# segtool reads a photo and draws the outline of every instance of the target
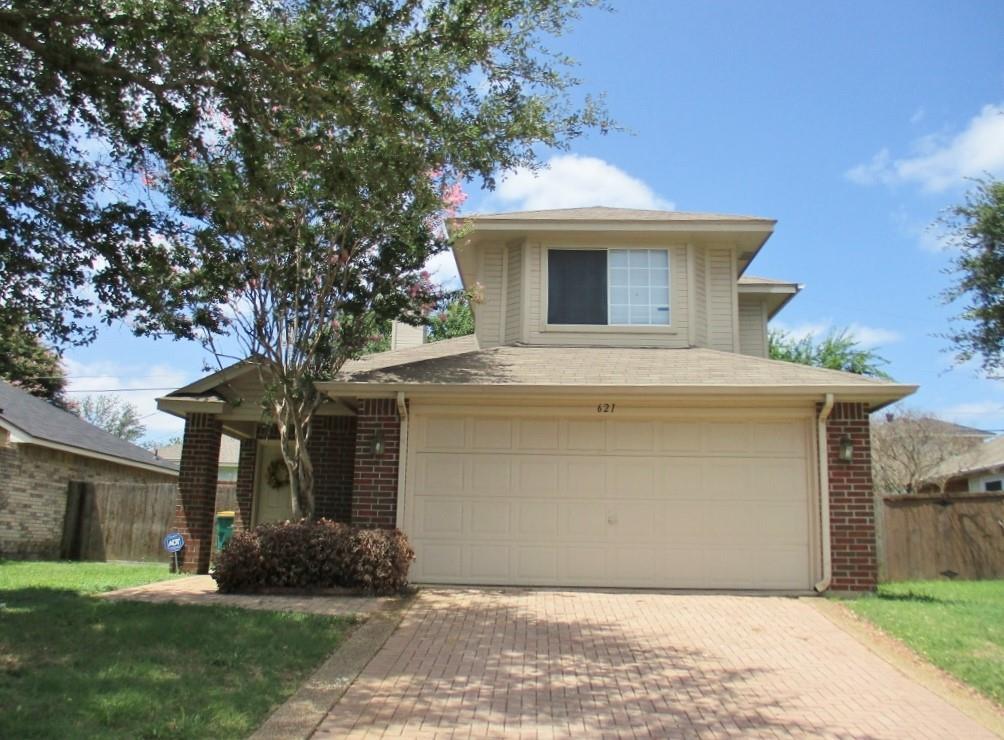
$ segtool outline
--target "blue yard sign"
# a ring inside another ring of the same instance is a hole
[[[179,533],[169,533],[164,537],[163,542],[164,549],[169,553],[177,553],[183,548],[185,543],[183,536]]]

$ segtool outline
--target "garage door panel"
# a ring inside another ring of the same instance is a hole
[[[416,534],[420,536],[454,536],[459,537],[464,534],[463,517],[464,504],[459,499],[448,499],[423,497],[416,500]]]
[[[654,442],[655,434],[655,423],[648,421],[610,421],[608,427],[609,452],[651,452],[655,450]]]
[[[543,459],[539,459],[532,456],[524,456],[519,458],[517,463],[516,486],[515,495],[522,497],[540,495],[552,497],[559,491],[559,479],[560,461],[556,458],[548,457]]]
[[[423,424],[422,428],[427,449],[463,449],[466,442],[466,420],[462,417],[423,417]]]
[[[607,526],[607,513],[605,503],[588,501],[560,502],[558,506],[559,537],[565,540],[584,541],[599,539],[605,537]]]
[[[464,459],[451,454],[431,453],[424,453],[419,456],[417,466],[418,481],[422,483],[424,488],[431,491],[465,493],[464,474]]]
[[[511,491],[514,462],[510,457],[482,455],[468,455],[466,459],[470,468],[470,485],[469,492],[474,495],[487,496],[507,495]]]
[[[615,458],[606,462],[608,474],[608,487],[606,492],[607,496],[615,498],[628,498],[651,497],[655,495],[656,470],[658,461],[647,458]]]
[[[588,459],[580,457],[568,457],[563,460],[564,485],[557,494],[564,496],[584,497],[602,499],[606,498],[607,484],[607,463],[602,459]]]
[[[517,450],[522,451],[536,452],[543,451],[557,451],[559,447],[559,421],[554,419],[522,419],[517,421]]]
[[[466,574],[475,582],[483,582],[487,583],[503,581],[511,575],[511,547],[505,544],[496,545],[486,544],[472,544],[467,547],[468,566]]]
[[[512,533],[511,518],[511,503],[506,500],[478,500],[465,503],[468,514],[468,527],[464,534],[485,537],[507,537]]]
[[[516,513],[516,527],[515,534],[517,538],[534,540],[543,538],[554,539],[558,537],[558,514],[557,503],[548,501],[515,501],[514,506]]]
[[[491,417],[475,419],[473,425],[473,447],[478,450],[512,450],[513,424],[511,420]]]
[[[416,553],[416,563],[421,562],[422,577],[435,581],[455,582],[464,576],[462,565],[463,561],[463,547],[458,543],[426,542],[416,541],[414,546]]]
[[[516,563],[515,576],[525,582],[534,583],[555,583],[558,577],[557,560],[557,548],[553,547],[533,546],[523,546],[515,545]]]
[[[788,420],[658,419],[595,419],[555,414],[518,417],[437,415],[418,411],[405,506],[405,527],[418,555],[412,571],[415,582],[642,587],[808,589],[811,585],[814,516],[810,496],[809,422]]]
[[[601,452],[606,450],[606,423],[602,421],[587,421],[575,419],[571,419],[566,422],[567,433],[565,449],[570,452]]]

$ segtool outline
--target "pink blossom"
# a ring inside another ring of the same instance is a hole
[[[460,183],[455,183],[445,187],[442,196],[442,200],[445,212],[450,216],[454,216],[459,208],[466,201],[468,196],[464,191]]]

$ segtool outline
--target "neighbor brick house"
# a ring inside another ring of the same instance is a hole
[[[317,471],[318,514],[369,526],[402,528],[417,549],[411,578],[424,583],[796,590],[871,590],[876,578],[868,414],[915,391],[913,386],[767,359],[767,323],[800,289],[794,283],[747,276],[746,270],[774,229],[772,219],[596,207],[469,217],[454,250],[463,284],[477,293],[475,335],[423,345],[403,327],[395,332],[398,348],[348,363],[332,381],[319,384],[328,399],[315,423],[311,452]],[[160,399],[160,408],[186,418],[178,523],[190,541],[185,567],[203,572],[207,567],[218,447],[222,431],[242,439],[238,478],[239,526],[286,517],[290,511],[274,444],[260,424],[259,389],[253,370],[238,364]]]
[[[156,457],[146,450],[114,436],[74,415],[0,380],[0,557],[56,558],[60,553],[69,483],[171,483],[177,480],[178,472],[173,465]]]

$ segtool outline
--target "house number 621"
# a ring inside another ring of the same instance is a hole
[[[615,408],[615,403],[601,403],[597,405],[597,413],[613,413]]]

